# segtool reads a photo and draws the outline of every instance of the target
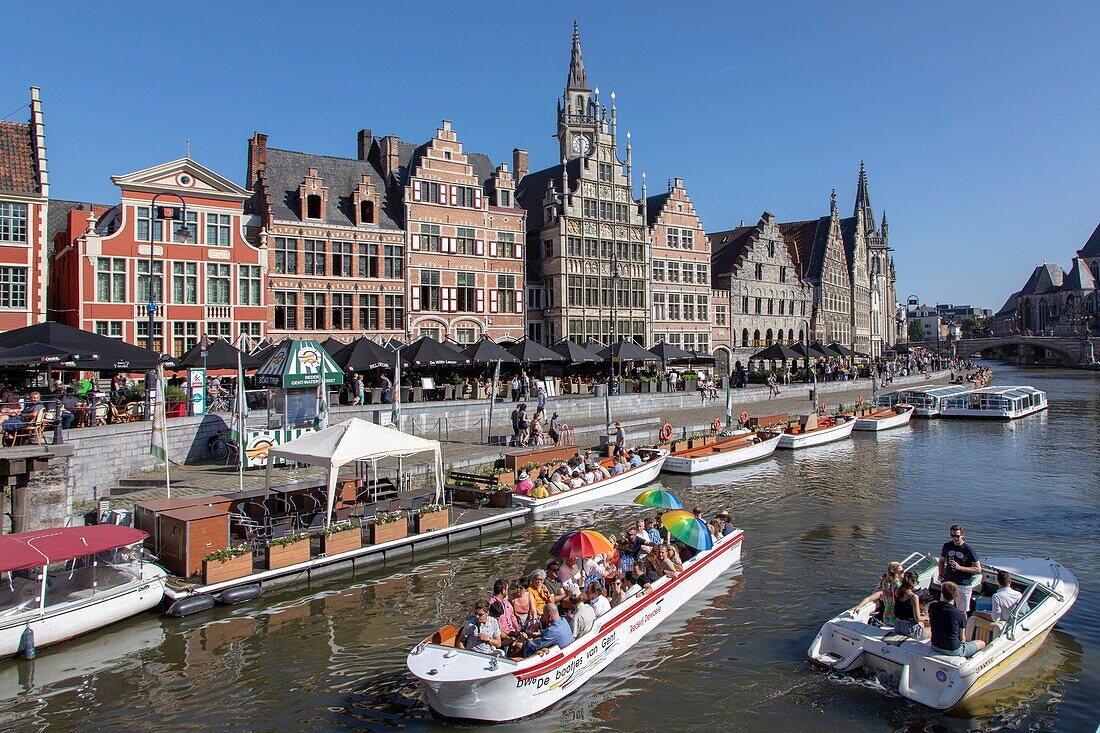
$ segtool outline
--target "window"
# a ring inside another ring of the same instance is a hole
[[[593,276],[589,276],[585,278],[585,307],[599,307],[599,300],[600,278]]]
[[[458,205],[471,208],[475,206],[475,189],[471,187],[465,187],[459,186],[457,189],[457,199]]]
[[[424,310],[437,311],[441,309],[441,272],[437,270],[420,270],[420,309]]]
[[[511,192],[508,190],[500,190],[499,193],[499,206],[506,208],[511,208]]]
[[[652,261],[652,280],[655,282],[664,282],[666,278],[665,271],[665,261],[656,259]]]
[[[762,298],[756,296],[755,301],[755,314],[762,314]]]
[[[691,351],[696,349],[696,333],[683,333],[682,343],[680,345],[683,349]]]
[[[251,338],[253,345],[261,338],[263,329],[263,323],[259,322],[238,322],[239,334]]]
[[[150,209],[149,207],[135,207],[135,236],[138,241],[150,241],[150,226],[152,223]],[[159,220],[155,222],[154,232],[156,241],[162,241],[162,224]]]
[[[136,262],[137,282],[136,302],[141,303],[150,303],[150,290],[149,261],[145,259],[138,259]],[[152,302],[158,303],[162,302],[163,290],[163,270],[164,264],[163,260],[153,260],[153,276],[152,283],[153,287]]]
[[[230,245],[230,215],[226,214],[220,214],[206,213],[206,238],[205,243],[208,245]]]
[[[695,267],[693,263],[689,262],[684,262],[681,264],[682,268],[682,282],[688,284],[693,284],[695,281]]]
[[[741,300],[741,312],[745,314],[749,313],[749,296],[743,296]]]
[[[613,202],[599,201],[600,219],[610,221],[614,219],[614,206]]]
[[[515,258],[516,254],[515,234],[508,232],[496,232],[497,242],[497,251],[499,257]]]
[[[205,324],[205,332],[208,337],[212,339],[217,338],[223,338],[227,340],[231,340],[231,323],[224,321],[207,321]]]
[[[676,261],[667,261],[667,268],[668,282],[672,283],[676,283],[680,282],[680,263]]]
[[[513,313],[517,311],[516,286],[516,275],[511,275],[497,274],[497,294],[498,312],[507,313]]]
[[[436,252],[440,252],[441,248],[440,227],[438,225],[420,224],[420,233],[419,246],[421,251]]]
[[[727,308],[725,305],[716,304],[714,307],[715,319],[715,325],[720,326],[726,326],[728,321]]]
[[[456,250],[458,254],[472,255],[476,253],[475,245],[476,235],[475,229],[471,228],[458,227],[456,231]]]
[[[584,253],[586,257],[599,257],[599,245],[597,240],[589,238],[584,240]]]
[[[384,277],[395,279],[404,279],[404,251],[402,246],[386,245],[384,248]]]
[[[362,243],[358,245],[358,276],[364,278],[377,278],[379,265],[378,256],[379,246],[376,244],[370,244]]]
[[[629,209],[627,204],[615,204],[616,221],[623,223],[629,222]]]
[[[351,330],[353,327],[352,319],[353,311],[353,296],[349,293],[334,293],[331,297],[332,314],[331,323],[332,330]]]
[[[621,263],[627,260],[629,255],[629,244],[626,242],[615,242],[615,250],[616,256]]]
[[[613,280],[610,278],[601,278],[600,284],[601,286],[601,305],[605,308],[610,308],[613,300]]]
[[[610,259],[613,251],[613,243],[605,240],[600,240],[600,257],[606,259]]]
[[[242,305],[258,306],[261,302],[261,269],[259,265],[238,265],[239,276],[238,303]]]
[[[173,335],[172,354],[178,357],[195,346],[198,340],[198,323],[194,321],[188,321],[186,322],[175,322],[172,324],[173,328]]]
[[[419,337],[428,337],[438,341],[442,341],[441,335],[442,329],[437,326],[423,326],[419,328]]]
[[[749,337],[749,333],[747,329],[743,329],[741,337],[741,347],[749,347],[750,345]]]
[[[359,330],[377,330],[379,327],[379,295],[375,294],[359,294]]]
[[[644,262],[644,246],[640,243],[631,244],[632,255],[632,259],[637,262]]]
[[[613,166],[610,164],[599,163],[598,166],[598,177],[600,181],[607,182],[611,182],[613,179]]]
[[[567,256],[581,256],[581,239],[578,237],[567,237],[567,245],[566,252]],[[548,253],[547,257],[553,256]]]
[[[534,287],[527,290],[527,303],[529,309],[542,309],[542,292],[541,288]]]
[[[208,263],[206,267],[206,303],[212,305],[230,305],[230,264]]]
[[[27,242],[27,229],[28,209],[27,204],[14,202],[0,202],[0,241],[9,242]]]
[[[16,308],[21,309],[27,307],[27,267],[0,267],[0,308]]]
[[[306,197],[306,218],[315,219],[321,219],[321,195],[313,194]]]
[[[304,242],[304,264],[303,273],[307,275],[325,275],[325,242],[322,240],[306,239]]]
[[[755,278],[758,280],[763,280],[763,275],[764,267],[762,263],[757,263],[755,266]]]
[[[364,200],[360,202],[360,224],[368,224],[375,223],[375,212],[374,203],[369,200]]]
[[[710,348],[709,341],[709,333],[705,332],[697,333],[697,342],[696,347],[699,352],[709,352]]]
[[[709,321],[709,296],[703,295],[699,295],[697,298],[697,320],[705,322]]]
[[[674,321],[680,320],[681,316],[681,295],[676,293],[668,293],[668,319]]]
[[[297,246],[297,240],[287,238],[277,237],[275,240],[275,256],[274,269],[276,273],[285,274],[296,274],[298,269]]]
[[[681,245],[683,249],[690,250],[694,249],[694,230],[688,229],[682,229],[680,233],[681,235]]]
[[[144,347],[148,348],[149,330],[149,324],[147,320],[141,319],[136,322],[136,331],[138,344]],[[159,351],[163,351],[163,322],[157,319],[153,324],[153,340],[152,349]]]
[[[477,299],[476,274],[472,272],[459,272],[457,275],[457,289],[456,310],[462,312],[477,312]]]
[[[471,327],[458,327],[455,331],[455,339],[456,343],[466,345],[473,344],[476,338],[476,330]]]
[[[304,311],[304,328],[312,330],[320,330],[325,328],[325,293],[318,293],[308,292],[303,295]]]
[[[597,218],[598,211],[597,202],[591,199],[584,199],[582,203],[583,217],[593,219]]]
[[[787,266],[780,266],[779,271],[779,282],[786,282],[787,278]]]
[[[180,304],[197,304],[197,262],[172,262],[172,302]]]
[[[126,260],[122,258],[113,258],[99,257],[96,261],[96,300],[100,302],[126,302]]]
[[[332,274],[336,276],[349,278],[353,276],[353,244],[349,242],[334,241],[332,244]]]
[[[544,252],[545,258],[549,259],[554,256],[554,246],[552,240],[545,240],[543,244],[544,244]]]
[[[634,308],[645,308],[645,285],[643,280],[637,279],[631,281],[631,306]]]
[[[297,312],[298,294],[294,292],[280,291],[274,293],[275,304],[274,313],[274,324],[276,329],[296,329],[298,326]]]
[[[653,309],[653,319],[656,321],[664,321],[666,318],[666,297],[664,293],[653,293],[652,297]]]
[[[781,299],[780,301],[779,299],[779,315],[785,315],[785,309],[786,301]]]
[[[385,295],[384,318],[384,327],[389,330],[400,330],[404,329],[405,319],[404,295]]]
[[[95,333],[99,335],[117,339],[123,339],[123,325],[122,321],[95,321],[94,326]]]
[[[567,283],[568,288],[567,293],[567,304],[570,306],[580,306],[583,302],[583,277],[574,275],[569,275]]]
[[[680,245],[679,229],[671,227],[667,228],[666,242],[668,247],[673,248],[678,248]]]
[[[686,294],[682,296],[683,308],[683,320],[695,320],[695,296]]]
[[[769,298],[767,302],[767,311],[769,315],[774,315],[774,298]]]
[[[433,203],[441,203],[440,198],[440,186],[437,182],[421,181],[419,183],[420,199],[418,200]],[[414,191],[417,186],[417,182],[414,182]]]

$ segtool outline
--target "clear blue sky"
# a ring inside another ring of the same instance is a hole
[[[532,169],[555,163],[554,106],[566,79],[572,20],[578,18],[589,79],[605,93],[617,91],[620,125],[633,133],[635,170],[648,172],[653,194],[671,177],[683,177],[709,231],[755,221],[766,208],[785,222],[827,214],[830,189],[836,186],[845,216],[851,212],[859,160],[866,159],[876,213],[887,209],[899,275],[898,298],[917,293],[924,302],[970,303],[996,309],[1044,258],[1066,266],[1100,219],[1100,137],[1097,133],[1100,3],[975,2],[971,3],[482,3],[226,2],[81,4],[0,0],[0,22],[7,31],[0,52],[0,117],[25,102],[30,84],[42,87],[53,196],[111,203],[118,197],[108,178],[180,156],[189,137],[193,158],[243,184],[247,139],[255,129],[268,133],[274,147],[353,157],[358,128],[422,142],[447,117],[467,148],[509,163],[513,146],[530,150]]]

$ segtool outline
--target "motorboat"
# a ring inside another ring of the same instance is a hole
[[[874,603],[856,612],[846,611],[825,623],[809,648],[808,655],[813,662],[838,672],[849,673],[865,668],[887,673],[895,682],[898,694],[932,708],[946,710],[974,696],[1017,666],[1035,652],[1053,627],[1071,608],[1079,593],[1078,581],[1063,565],[1048,558],[1002,557],[983,560],[981,580],[972,587],[977,612],[971,616],[966,632],[968,639],[982,639],[987,646],[969,658],[934,653],[928,640],[918,641],[879,624],[873,619]],[[1009,572],[1013,588],[1023,593],[1008,620],[991,621],[980,613],[991,608],[991,597],[998,587],[996,577],[999,570]],[[938,570],[938,557],[915,553],[902,562],[904,567],[917,573],[919,578],[918,588],[930,587],[938,594],[938,585],[931,584]]]
[[[874,401],[876,407],[891,407],[897,404],[911,404],[914,408],[914,416],[921,417],[933,417],[938,416],[947,398],[974,390],[974,385],[952,384],[950,385],[923,385],[911,387],[877,396]]]
[[[777,446],[780,435],[779,431],[760,431],[744,433],[723,439],[709,445],[673,452],[665,459],[663,470],[670,473],[691,475],[709,471],[727,468],[771,456]]]
[[[1049,405],[1046,392],[1029,386],[1001,386],[976,389],[948,398],[940,412],[942,417],[975,418],[1010,420],[1015,419],[1047,409]]]
[[[162,600],[167,572],[153,563],[145,561],[142,544],[148,533],[125,526],[105,524],[92,526],[55,528],[0,536],[0,656],[8,656],[57,643],[106,626],[152,608]]]
[[[915,408],[911,405],[899,403],[889,408],[880,408],[856,418],[854,430],[861,431],[881,431],[906,425],[910,422]]]
[[[786,449],[801,449],[849,438],[855,426],[855,417],[840,414],[829,417],[819,417],[815,414],[801,415],[798,423],[789,425],[783,429],[776,447]]]
[[[542,498],[537,498],[515,493],[511,496],[513,506],[530,508],[535,515],[551,511],[557,511],[580,503],[606,498],[626,491],[637,490],[656,480],[668,455],[668,450],[644,448],[635,451],[643,460],[642,465],[627,470],[620,474],[605,478]],[[599,463],[610,471],[613,463],[610,459],[604,459]]]
[[[526,659],[493,656],[457,648],[455,642],[459,629],[452,625],[445,626],[416,646],[407,657],[407,667],[424,688],[428,705],[435,714],[448,718],[490,722],[502,722],[534,715],[557,703],[594,677],[672,614],[679,607],[712,584],[725,571],[740,561],[743,531],[737,530],[715,542],[712,549],[700,552],[684,563],[684,570],[675,578],[661,578],[648,590],[632,596],[597,619],[592,630],[564,648],[554,646]]]

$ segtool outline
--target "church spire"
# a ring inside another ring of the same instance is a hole
[[[578,23],[574,20],[571,58],[567,83],[567,91],[589,91],[589,84],[582,56],[580,42]],[[582,110],[576,114],[585,114]]]
[[[865,170],[864,162],[860,160],[860,167],[857,186],[857,191],[853,215],[858,215],[862,209],[864,222],[869,231],[873,231],[875,224],[875,220],[869,194],[869,189],[867,176]]]

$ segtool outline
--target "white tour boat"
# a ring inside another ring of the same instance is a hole
[[[1047,409],[1048,405],[1047,395],[1044,391],[1028,386],[1001,386],[980,388],[948,398],[940,413],[944,417],[980,418],[1008,420],[1015,419]]]
[[[858,417],[855,422],[854,430],[861,431],[881,431],[906,425],[910,422],[914,412],[914,406],[905,404],[899,403],[889,408],[878,409],[866,415]]]
[[[780,433],[772,431],[761,431],[737,435],[706,446],[671,453],[665,460],[663,470],[670,473],[681,474],[694,474],[731,467],[770,456],[777,447]]]
[[[968,392],[974,389],[973,385],[951,384],[953,385],[922,385],[903,389],[876,397],[874,405],[884,407],[891,407],[897,404],[911,404],[914,408],[914,416],[921,417],[934,417],[938,415],[946,399],[952,396]]]
[[[715,543],[711,550],[700,552],[685,563],[683,572],[675,579],[661,578],[646,592],[632,596],[597,619],[592,630],[563,649],[555,646],[525,659],[496,657],[455,647],[454,642],[459,630],[453,626],[446,626],[415,647],[406,660],[408,668],[424,687],[428,705],[436,714],[449,718],[494,722],[513,720],[536,714],[555,704],[579,688],[636,643],[682,605],[711,584],[725,571],[740,560],[743,531],[738,529]]]
[[[873,603],[856,613],[849,610],[826,622],[808,650],[811,661],[839,672],[849,672],[869,667],[892,675],[902,696],[933,708],[945,710],[976,694],[1017,666],[1036,651],[1051,629],[1071,608],[1079,593],[1078,582],[1070,572],[1058,562],[1045,558],[1005,557],[983,561],[981,583],[973,588],[978,611],[989,610],[991,594],[998,588],[996,580],[997,570],[1005,570],[1011,575],[1013,587],[1023,594],[1008,621],[990,621],[978,614],[972,615],[967,628],[967,639],[981,639],[988,645],[970,658],[942,655],[932,651],[929,640],[919,641],[894,633],[892,628],[872,623]],[[906,569],[916,571],[920,579],[918,587],[929,587],[937,570],[937,558],[915,553],[903,562]]]
[[[0,536],[0,658],[28,651],[27,646],[42,647],[63,641],[108,625],[154,607],[163,597],[166,572],[157,565],[144,561],[141,544],[147,533],[129,527],[107,524],[82,527],[65,527]]]
[[[550,511],[557,511],[584,502],[602,499],[624,492],[639,489],[656,480],[669,451],[661,449],[639,449],[634,452],[643,459],[642,465],[619,474],[539,499],[519,494],[512,493],[512,506],[529,507],[535,515]],[[610,469],[612,463],[610,459],[605,459],[600,462],[604,467]]]
[[[780,436],[777,447],[785,449],[801,449],[849,438],[855,426],[855,418],[847,415],[838,415],[820,418],[813,414],[801,416],[798,425],[790,425],[784,429]]]

